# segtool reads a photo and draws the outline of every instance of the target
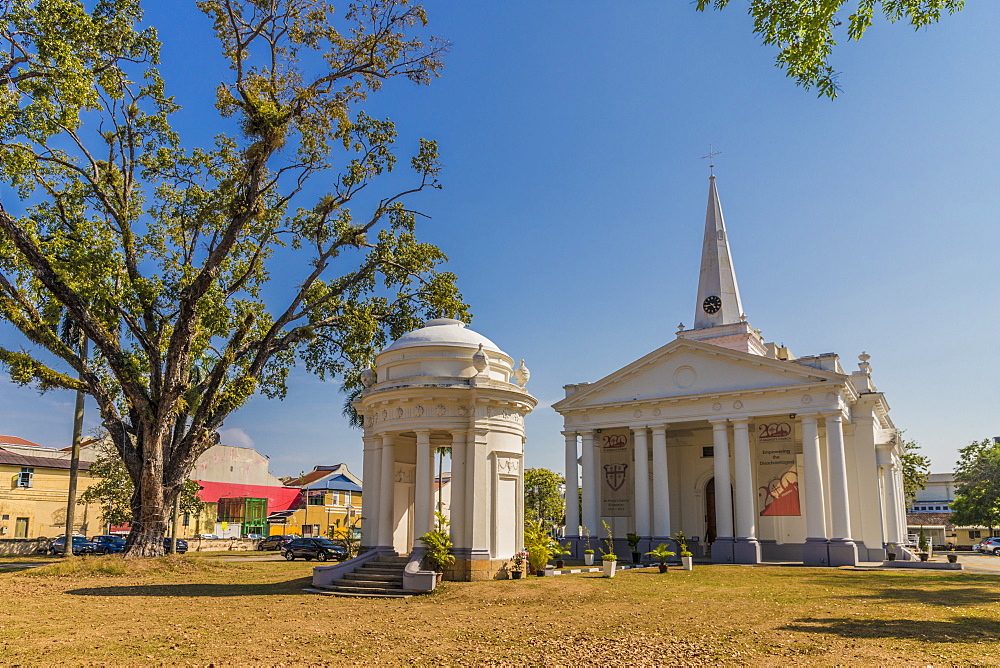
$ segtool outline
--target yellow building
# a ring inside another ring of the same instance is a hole
[[[0,539],[29,539],[41,537],[54,537],[66,532],[66,515],[71,464],[68,451],[46,448],[16,437],[0,436]],[[103,533],[104,529],[99,504],[79,504],[75,512],[74,530],[85,535]],[[77,492],[78,496],[93,483],[88,473],[90,461],[80,461]]]
[[[298,504],[295,509],[272,514],[269,518],[269,535],[284,534],[298,534],[302,536],[318,536],[343,537],[348,526],[360,530],[362,514],[362,481],[349,471],[345,463],[334,466],[318,466],[311,472],[295,480],[286,481],[286,486],[301,488]]]

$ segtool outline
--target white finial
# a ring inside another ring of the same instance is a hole
[[[488,366],[488,359],[483,349],[483,344],[480,343],[477,351],[472,357],[474,367],[477,371],[477,374],[482,373]]]
[[[741,313],[740,318],[741,322],[745,322],[747,321],[747,317],[745,313]]]
[[[868,361],[871,356],[863,351],[863,353],[857,357],[860,361],[858,365],[860,370],[864,373],[870,375],[871,371],[871,366]]]
[[[513,373],[515,380],[521,388],[524,388],[530,378],[530,371],[524,364],[524,359],[520,359],[520,365]]]
[[[677,327],[678,331],[682,331],[685,329],[685,325],[681,322],[682,323],[679,323]]]

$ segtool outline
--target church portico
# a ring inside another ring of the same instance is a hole
[[[632,531],[650,545],[667,541],[678,531],[685,532],[693,551],[720,563],[756,564],[762,560],[799,560],[812,566],[842,565],[883,558],[885,544],[901,534],[899,500],[901,450],[883,395],[873,386],[867,353],[859,357],[858,371],[846,373],[833,353],[797,358],[784,346],[766,342],[744,315],[715,184],[711,178],[694,329],[680,328],[673,341],[600,380],[565,386],[566,397],[552,406],[564,417],[568,497],[580,487],[582,524],[590,535],[602,538],[601,523],[608,522],[617,540]],[[568,522],[567,537],[581,533],[574,522]],[[577,509],[568,502],[567,517],[576,517]]]

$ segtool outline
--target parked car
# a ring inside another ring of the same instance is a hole
[[[983,553],[984,554],[990,554],[1000,556],[1000,537],[991,537],[983,540],[972,549]]]
[[[90,540],[95,546],[95,553],[100,554],[110,554],[123,552],[125,548],[125,537],[114,535],[100,535],[91,537]]]
[[[260,551],[276,550],[281,551],[287,543],[300,537],[293,534],[291,535],[274,535],[263,538],[257,545],[256,549]]]
[[[185,554],[188,550],[188,543],[183,539],[177,539],[177,547],[176,552],[179,554]],[[163,538],[164,551],[169,554],[171,543],[171,538]]]
[[[219,536],[215,534],[200,534],[199,538],[202,539],[219,539]]]
[[[342,561],[347,558],[348,552],[342,545],[338,545],[329,539],[320,537],[321,538],[296,538],[285,545],[282,550],[285,559],[291,561],[300,556],[309,562],[314,558],[320,561],[326,561],[330,559]]]
[[[96,553],[96,546],[84,536],[72,536],[72,552],[75,555],[92,554]],[[49,546],[49,554],[53,555],[65,553],[65,545],[66,541],[65,536],[60,536],[53,540]]]
[[[263,538],[262,534],[258,533],[250,533],[245,536],[245,539],[252,540],[258,540]]]

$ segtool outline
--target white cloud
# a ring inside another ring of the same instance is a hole
[[[242,428],[228,428],[218,431],[221,438],[221,443],[239,447],[246,447],[250,448],[254,447],[254,441]]]

